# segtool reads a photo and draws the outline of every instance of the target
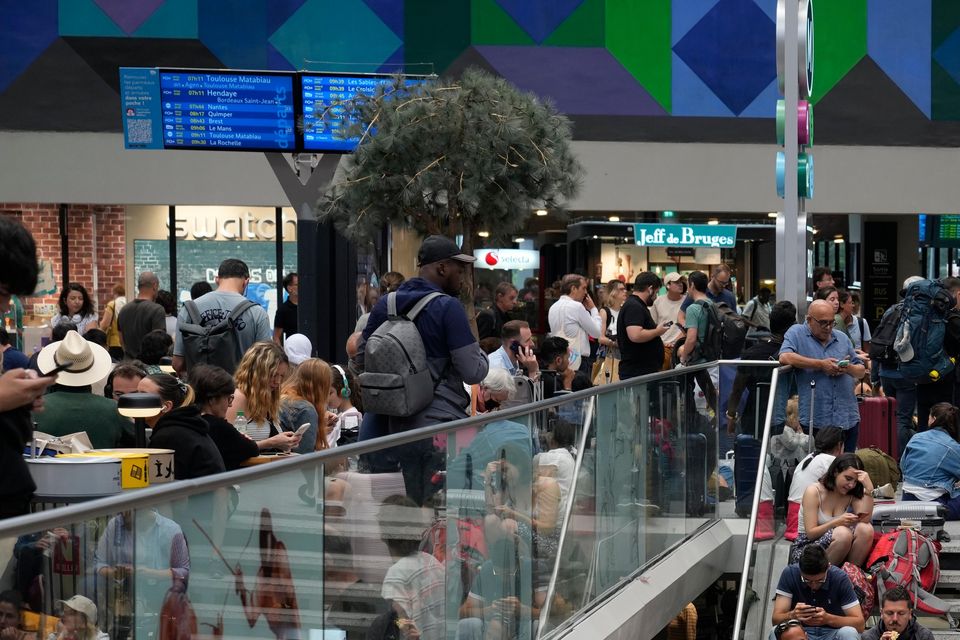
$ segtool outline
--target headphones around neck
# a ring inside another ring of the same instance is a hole
[[[335,369],[339,372],[341,376],[343,381],[343,385],[340,391],[340,396],[345,399],[349,399],[351,392],[347,375],[344,369],[338,364],[334,364],[333,367]]]

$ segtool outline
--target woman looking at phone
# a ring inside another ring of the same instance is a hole
[[[960,409],[946,402],[934,404],[929,413],[927,430],[916,434],[909,441],[901,459],[903,478],[903,501],[938,501],[947,507],[947,520],[960,520],[960,490],[956,485],[960,477],[960,444],[957,439],[960,432]]]
[[[824,549],[831,564],[839,566],[848,561],[860,567],[865,561],[873,542],[873,528],[870,523],[873,509],[872,491],[874,487],[859,458],[854,453],[845,453],[836,457],[823,476],[805,490],[801,504],[798,536],[791,555],[791,563],[797,562],[804,547],[810,544],[816,544]]]

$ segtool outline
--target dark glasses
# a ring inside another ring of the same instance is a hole
[[[790,619],[776,625],[774,628],[774,635],[778,640],[784,632],[791,627],[796,626],[802,626],[802,624],[799,620],[795,619]]]

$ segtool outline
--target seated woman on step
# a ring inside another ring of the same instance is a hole
[[[799,532],[796,542],[791,550],[791,563],[797,562],[804,547],[809,544],[817,544],[826,550],[828,559],[833,565],[841,566],[848,561],[859,566],[865,561],[873,543],[873,528],[870,523],[873,509],[872,483],[862,464],[854,453],[845,453],[836,457],[819,481],[807,487],[803,495],[799,520]]]
[[[947,507],[947,520],[960,520],[960,489],[956,486],[960,478],[960,443],[957,438],[960,433],[960,409],[946,402],[936,404],[931,408],[928,421],[928,430],[918,433],[910,439],[901,459],[901,469],[903,476],[903,501],[939,501]]]

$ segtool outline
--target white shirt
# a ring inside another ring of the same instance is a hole
[[[593,307],[589,312],[582,303],[574,300],[567,295],[562,295],[549,309],[548,318],[551,334],[566,336],[568,340],[573,341],[581,329],[586,335],[580,334],[580,345],[571,345],[579,348],[579,352],[584,355],[588,355],[590,350],[589,337],[598,338],[602,335],[601,319],[597,307]]]
[[[355,407],[351,407],[339,414],[337,422],[331,433],[327,435],[328,448],[332,448],[336,446],[341,434],[344,429],[351,430],[358,430],[359,426],[362,421],[362,413]]]
[[[677,301],[671,300],[665,295],[656,297],[649,309],[654,322],[658,326],[667,321],[673,321],[674,323],[661,338],[665,345],[673,344],[680,336],[682,331],[677,323],[679,311],[685,297],[681,296]]]
[[[546,452],[540,453],[537,457],[537,464],[540,466],[553,466],[557,468],[556,477],[560,492],[560,505],[562,509],[570,493],[572,486],[575,469],[575,461],[573,456],[568,449],[558,448]]]
[[[834,460],[835,456],[824,453],[818,454],[810,454],[799,462],[795,470],[788,495],[789,502],[801,503],[806,488],[818,481],[825,473]],[[805,470],[801,468],[807,460],[813,458]]]

